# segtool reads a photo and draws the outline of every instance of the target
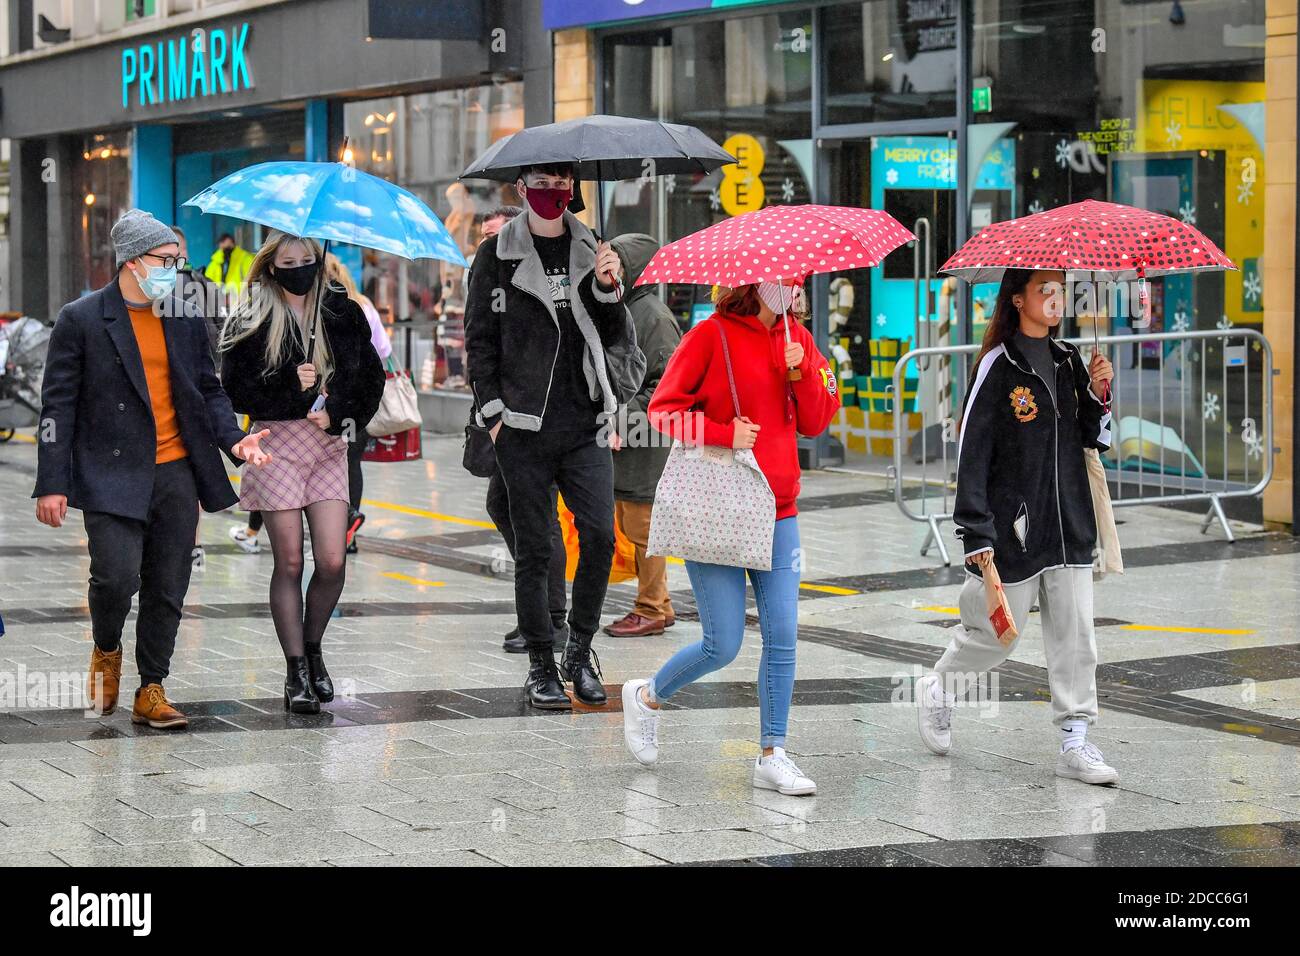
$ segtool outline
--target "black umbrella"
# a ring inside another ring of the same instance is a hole
[[[496,142],[462,173],[460,179],[475,178],[514,183],[523,166],[562,163],[573,164],[577,180],[620,180],[667,174],[707,173],[737,160],[693,126],[609,115],[595,115],[573,120],[524,129]]]

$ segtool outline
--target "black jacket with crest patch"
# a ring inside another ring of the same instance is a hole
[[[982,360],[966,400],[959,441],[958,474],[954,519],[967,557],[992,548],[999,574],[1006,585],[1025,581],[1052,567],[1092,567],[1096,528],[1083,450],[1109,448],[1111,415],[1089,389],[1090,378],[1076,347],[1052,338],[1058,406],[1054,406],[1050,391],[1014,343],[1009,341],[990,350]]]

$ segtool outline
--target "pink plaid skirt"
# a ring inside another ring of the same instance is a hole
[[[272,455],[272,460],[260,469],[249,466],[243,466],[240,491],[240,507],[247,511],[271,511],[300,509],[314,502],[326,500],[349,500],[348,472],[346,442],[342,437],[329,435],[307,419],[300,420],[253,422],[252,431],[267,429],[271,432],[261,443],[261,448]]]

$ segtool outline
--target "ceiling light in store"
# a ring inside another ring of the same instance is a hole
[[[112,153],[112,147],[106,147],[100,151],[100,158],[107,159],[111,157]]]
[[[90,160],[92,157],[91,151],[85,151],[83,154],[83,158],[86,160]]]
[[[1024,35],[1042,35],[1046,30],[1046,24],[1030,24],[1017,22],[1012,27],[1013,32]]]
[[[394,122],[396,115],[395,111],[391,111],[385,116],[385,121],[387,124],[391,124]]]
[[[94,205],[96,198],[94,192],[89,192],[84,196],[84,201],[85,205],[90,206]]]
[[[346,147],[343,152],[342,161],[346,164],[351,164],[354,158],[354,154],[351,147]]]
[[[894,58],[895,54],[892,49],[885,52],[882,56],[882,62],[890,62]]]

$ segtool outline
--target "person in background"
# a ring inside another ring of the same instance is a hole
[[[272,231],[249,270],[247,292],[228,319],[222,338],[222,377],[235,410],[272,429],[274,459],[264,472],[244,473],[239,496],[244,509],[263,511],[274,560],[270,588],[270,610],[286,661],[285,708],[295,713],[315,713],[335,695],[322,655],[323,634],[344,587],[348,504],[346,432],[360,435],[381,401],[385,377],[361,308],[337,285],[322,279],[323,250],[317,241]],[[310,527],[314,570],[303,600],[303,514]]]
[[[624,438],[621,448],[614,453],[614,489],[617,525],[634,545],[638,586],[636,605],[625,617],[604,627],[605,634],[615,637],[635,637],[660,634],[676,622],[668,591],[666,558],[646,556],[655,489],[666,463],[670,447],[646,426],[646,414],[654,392],[682,336],[673,315],[651,285],[636,287],[636,282],[660,245],[649,235],[632,233],[616,237],[610,242],[620,259],[624,288],[628,290],[624,303],[633,316],[638,344],[647,358],[647,370],[641,389],[626,405],[626,425],[619,429]],[[654,439],[641,447],[630,447],[626,435],[629,428]]]
[[[326,274],[328,279],[342,286],[348,297],[359,305],[370,329],[370,341],[382,362],[387,363],[392,355],[392,345],[379,313],[369,298],[359,292],[351,273],[336,255],[329,253],[326,257]],[[362,458],[367,444],[366,434],[363,430],[348,443],[349,493],[349,514],[346,541],[346,553],[357,553],[355,535],[366,519],[360,509],[363,492]]]
[[[171,225],[171,230],[176,235],[179,249],[179,259],[185,263],[177,268],[177,292],[181,301],[192,304],[204,318],[207,329],[210,351],[217,362],[219,335],[226,315],[224,299],[219,287],[200,272],[194,270],[188,258],[187,239],[180,225]],[[200,540],[200,530],[196,525],[196,536],[191,556],[191,560],[194,570],[202,571],[205,566],[205,552]]]
[[[791,795],[813,795],[817,787],[784,752],[794,686],[800,576],[803,564],[797,513],[801,477],[796,437],[823,433],[840,407],[837,378],[807,329],[792,320],[788,340],[780,314],[790,302],[790,287],[763,282],[720,291],[714,315],[685,335],[658,385],[648,411],[651,425],[680,441],[729,449],[751,449],[776,501],[770,571],[691,561],[685,562],[703,627],[702,641],[680,648],[651,679],[629,680],[622,688],[625,744],[638,762],[648,766],[657,762],[659,709],[675,692],[732,662],[743,642],[746,620],[746,577],[753,585],[763,642],[757,680],[760,715],[760,752],[752,771],[752,786]],[[726,359],[729,350],[738,398],[734,400]],[[789,382],[787,369],[798,368],[802,377]],[[701,507],[708,507],[708,489],[701,489]]]
[[[551,550],[547,581],[548,603],[552,627],[552,642],[554,647],[563,648],[568,634],[566,619],[567,609],[566,577],[567,557],[561,528],[557,519],[551,526]],[[513,561],[516,554],[516,539],[510,517],[509,496],[499,465],[489,479],[485,506],[491,519],[502,536]],[[518,206],[502,205],[484,215],[481,225],[482,241],[495,236],[505,224],[524,211]],[[502,650],[508,653],[527,653],[527,645],[517,625],[503,639]],[[551,492],[553,501],[558,493],[552,484]],[[474,260],[471,258],[470,277]]]
[[[215,372],[203,318],[193,307],[174,301],[180,247],[173,232],[147,212],[131,208],[120,217],[110,232],[118,272],[107,286],[62,307],[51,335],[42,390],[42,439],[37,448],[36,517],[42,524],[61,528],[69,507],[82,510],[90,559],[89,604],[93,641],[88,680],[89,705],[100,715],[112,714],[117,705],[123,653],[121,636],[135,593],[139,593],[135,656],[141,684],[134,697],[131,722],[159,729],[185,728],[188,719],[167,698],[164,691],[192,568],[190,556],[200,505],[209,512],[225,509],[236,502],[219,449],[235,463],[252,463],[251,474],[273,460],[260,446],[266,430],[245,436]]]
[[[606,350],[625,344],[632,325],[621,303],[618,256],[567,209],[573,196],[573,168],[563,164],[522,168],[515,187],[530,207],[478,247],[466,304],[466,343],[471,389],[491,436],[508,492],[510,515],[516,538],[515,595],[519,628],[527,644],[530,664],[523,691],[531,707],[568,710],[571,706],[553,656],[553,630],[547,591],[556,514],[550,487],[557,485],[574,517],[580,549],[562,666],[578,701],[594,707],[605,703],[606,695],[592,650],[615,548],[611,450],[598,441],[600,414],[613,415],[618,405]]]
[[[248,279],[248,275],[251,269],[253,257],[248,251],[237,245],[232,234],[223,232],[218,240],[218,248],[213,254],[203,273],[207,278],[221,287],[226,294],[228,303],[233,305]]]

